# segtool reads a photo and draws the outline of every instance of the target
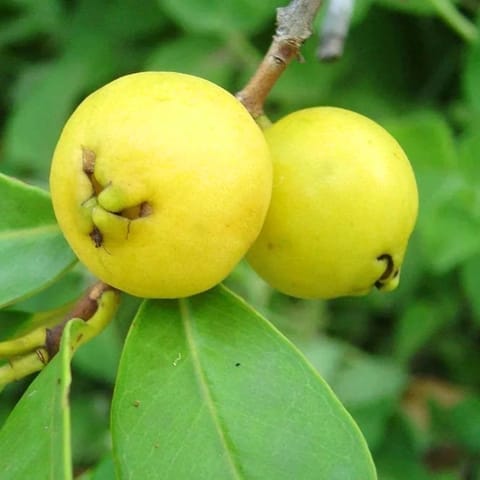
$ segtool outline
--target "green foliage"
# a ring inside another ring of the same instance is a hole
[[[48,195],[39,189],[26,185],[0,174],[0,194],[4,201],[4,212],[0,218],[0,260],[2,267],[0,274],[0,306],[4,306],[30,295],[47,286],[57,277],[73,264],[75,257],[66,243],[56,222]]]
[[[70,421],[68,395],[71,382],[70,362],[71,358],[70,345],[70,337],[79,333],[83,327],[83,321],[70,322],[65,330],[60,352],[31,384],[8,418],[0,432],[0,444],[2,448],[2,455],[0,459],[0,468],[4,479],[34,478],[71,479]]]
[[[192,298],[170,301],[148,301],[142,307],[133,323],[122,355],[112,408],[112,422],[114,449],[121,478],[150,478],[160,471],[168,478],[188,478],[196,464],[194,476],[198,479],[259,478],[361,478],[366,480],[376,478],[364,441],[349,416],[327,386],[294,347],[266,321],[257,315],[248,305],[224,288],[218,287],[209,292]],[[146,463],[144,452],[148,451],[160,451]],[[197,462],[198,452],[202,452],[203,462]],[[137,378],[141,376],[146,377],[140,386]]]
[[[327,302],[294,300],[271,290],[243,263],[225,283],[275,324],[282,334],[222,287],[184,302],[145,302],[125,295],[113,324],[74,355],[72,386],[66,334],[61,352],[35,379],[9,385],[0,395],[0,478],[70,478],[70,455],[78,478],[89,480],[135,477],[148,479],[148,472],[171,461],[171,469],[212,468],[202,477],[200,470],[172,478],[229,478],[230,473],[211,474],[230,458],[246,478],[337,478],[325,473],[331,459],[351,454],[345,468],[358,464],[357,472],[339,472],[338,479],[374,478],[362,439],[346,408],[366,438],[381,480],[450,480],[480,478],[479,410],[480,320],[480,4],[474,0],[357,0],[353,26],[342,58],[335,64],[320,64],[315,57],[317,39],[313,36],[302,49],[305,63],[292,63],[273,89],[266,107],[273,120],[295,109],[326,103],[359,111],[383,124],[405,149],[416,171],[420,196],[419,218],[396,293]],[[0,340],[11,339],[36,327],[57,323],[92,280],[65,243],[55,221],[46,189],[50,159],[63,124],[80,100],[100,85],[120,75],[139,70],[174,70],[203,76],[234,92],[244,84],[267,48],[274,30],[275,7],[287,2],[230,1],[116,0],[109,1],[5,0],[0,6],[0,190],[4,206],[0,219]],[[333,390],[326,386],[290,341],[298,347]],[[113,397],[112,427],[107,414]]]

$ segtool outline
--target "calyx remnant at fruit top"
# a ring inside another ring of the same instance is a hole
[[[96,155],[94,151],[82,146],[82,167],[83,171],[87,176],[91,184],[91,191],[89,197],[81,205],[88,210],[95,209],[102,209],[111,214],[124,218],[129,222],[152,214],[152,206],[146,201],[140,203],[140,204],[117,211],[111,211],[104,207],[98,197],[105,188],[111,185],[111,182],[105,186],[101,185],[95,176],[95,169]],[[92,230],[88,234],[97,249],[103,245],[104,237],[104,232],[93,222]],[[127,225],[126,239],[128,239],[128,235],[130,228],[129,223]]]

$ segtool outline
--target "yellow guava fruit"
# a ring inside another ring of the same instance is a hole
[[[272,167],[269,151],[262,132],[246,110],[232,95],[213,83],[193,76],[170,72],[143,72],[122,77],[97,90],[81,103],[66,123],[53,155],[50,178],[51,193],[56,217],[67,240],[78,257],[94,275],[116,288],[140,297],[169,298],[184,297],[207,290],[224,279],[244,255],[259,233],[265,217],[271,195]]]
[[[388,132],[370,119],[348,110],[330,107],[316,107],[297,111],[281,119],[266,130],[265,134],[273,157],[274,173],[272,199],[262,232],[247,255],[250,264],[270,284],[283,293],[300,298],[330,298],[367,293],[375,286],[386,291],[396,288],[407,244],[417,218],[418,198],[416,183],[410,163],[400,146]]]

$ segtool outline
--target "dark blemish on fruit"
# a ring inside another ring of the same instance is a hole
[[[383,254],[377,257],[377,261],[386,261],[386,267],[383,273],[379,278],[374,284],[377,289],[381,289],[384,285],[386,280],[391,277],[394,269],[394,263],[391,255],[387,254]],[[393,274],[393,279],[398,273],[398,269],[396,273]]]
[[[275,245],[271,242],[267,242],[267,249],[269,250],[273,250],[274,246]]]
[[[102,247],[103,243],[103,236],[98,227],[94,226],[93,230],[89,233],[89,235],[93,242],[96,248]]]
[[[239,367],[241,365],[238,361],[236,364],[235,362],[235,367]]]
[[[133,406],[137,408],[140,406],[140,402],[139,400],[135,400],[133,403]]]

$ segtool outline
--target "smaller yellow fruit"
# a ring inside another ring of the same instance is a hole
[[[97,90],[82,102],[65,125],[53,157],[50,178],[51,193],[57,219],[69,244],[86,267],[103,281],[119,289],[141,297],[169,298],[189,296],[207,290],[224,279],[246,253],[261,229],[270,200],[272,177],[271,159],[263,134],[246,110],[231,94],[213,83],[200,78],[173,72],[143,72],[122,77]]]
[[[272,153],[274,165],[274,183],[271,203],[263,229],[247,257],[254,269],[268,282],[283,293],[302,298],[330,298],[368,293],[374,286],[387,291],[396,288],[407,244],[416,220],[418,204],[418,196],[414,174],[405,153],[391,135],[373,121],[357,113],[333,107],[316,107],[295,112],[280,120],[264,132]]]

